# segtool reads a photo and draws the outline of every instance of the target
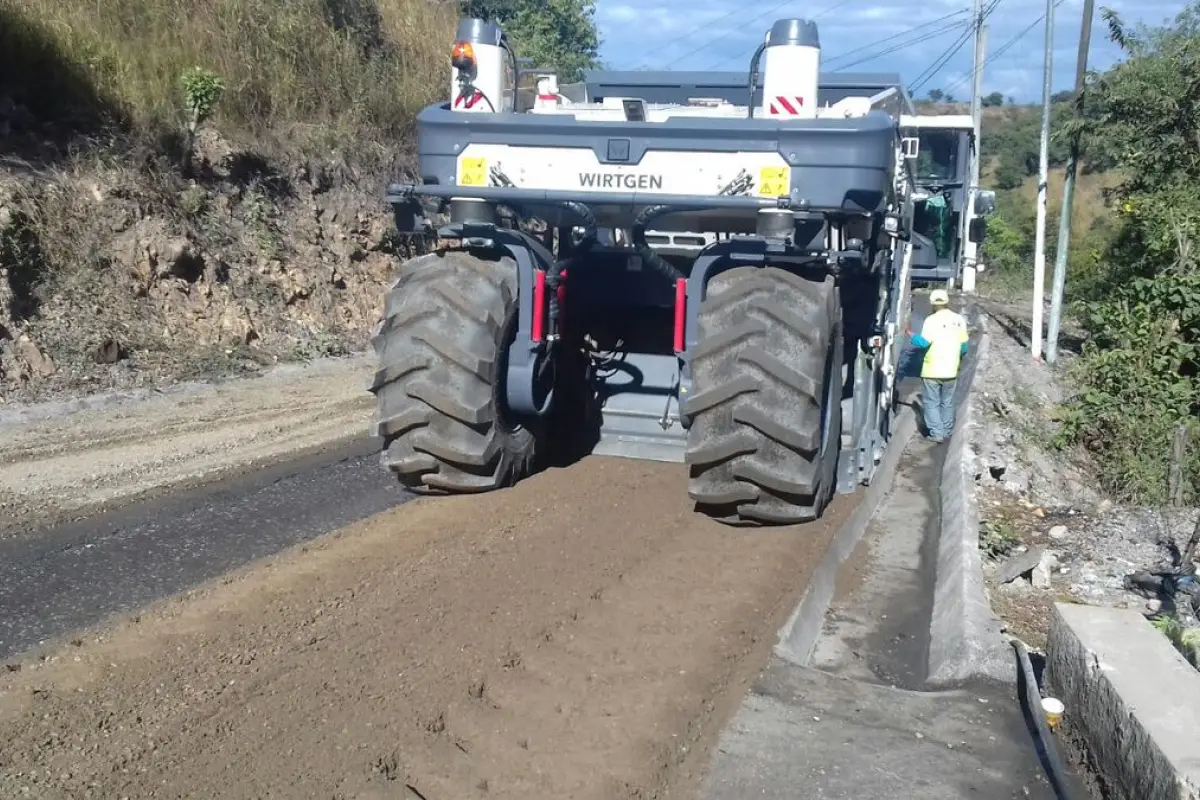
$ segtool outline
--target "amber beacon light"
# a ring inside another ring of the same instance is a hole
[[[454,68],[464,72],[469,72],[473,69],[476,62],[474,48],[470,42],[460,41],[454,44],[451,55],[451,63]]]

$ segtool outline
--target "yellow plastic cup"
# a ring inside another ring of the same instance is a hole
[[[1048,724],[1051,729],[1056,729],[1060,722],[1065,708],[1063,703],[1059,699],[1047,697],[1042,699],[1041,703]]]

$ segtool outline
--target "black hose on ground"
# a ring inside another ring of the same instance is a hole
[[[669,280],[673,285],[676,280],[684,277],[683,273],[657,253],[645,240],[645,233],[647,224],[654,219],[672,213],[671,207],[664,205],[646,207],[635,219],[632,228],[632,240],[636,251],[646,264]]]
[[[1026,648],[1020,640],[1013,638],[1011,642],[1019,662],[1023,679],[1019,684],[1023,684],[1022,705],[1027,717],[1031,716],[1038,733],[1041,753],[1045,755],[1042,761],[1053,789],[1060,800],[1072,800],[1067,787],[1067,771],[1054,743],[1053,735],[1046,720],[1041,703],[1041,697],[1031,661]]]

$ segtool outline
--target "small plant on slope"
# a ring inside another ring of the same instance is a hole
[[[195,136],[200,126],[211,117],[225,89],[224,81],[216,74],[197,66],[184,72],[181,78],[181,82],[188,116],[183,157],[185,170],[190,165],[193,152]]]

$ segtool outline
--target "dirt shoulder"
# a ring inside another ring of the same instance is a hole
[[[509,490],[481,496],[416,501],[219,581],[41,658],[30,656],[0,676],[0,795],[44,797],[205,795],[219,781],[226,796],[396,797],[409,785],[428,798],[515,797],[632,798],[690,796],[718,728],[769,655],[776,633],[854,498],[839,498],[822,522],[804,527],[747,532],[722,527],[693,513],[685,493],[686,473],[678,465],[591,459],[568,469],[543,473]]]
[[[135,393],[8,409],[0,413],[0,538],[157,494],[243,473],[309,451],[369,435],[374,401],[366,389],[373,363],[368,358],[319,359],[305,366],[279,367],[263,376],[214,384],[179,385],[165,391]]]
[[[1195,523],[1195,510],[1131,507],[1106,498],[1098,486],[1086,453],[1056,447],[1057,408],[1070,396],[1069,371],[1076,356],[1062,348],[1058,364],[1033,363],[1028,345],[1028,310],[984,299],[990,342],[989,356],[972,398],[979,424],[970,443],[975,456],[987,584],[993,608],[1013,633],[1035,648],[1044,647],[1055,601],[1138,609],[1150,617],[1163,610],[1165,602],[1153,588],[1131,577],[1162,572],[1170,573]],[[1195,581],[1180,590],[1178,611],[1188,613]]]

